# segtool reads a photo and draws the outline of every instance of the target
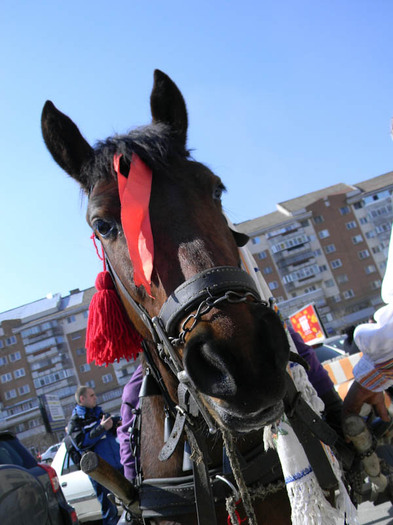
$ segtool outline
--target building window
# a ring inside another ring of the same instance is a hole
[[[4,343],[3,340],[0,340],[0,349],[4,347]]]
[[[359,251],[358,254],[359,259],[361,259],[361,260],[366,258],[370,256],[369,251],[367,250],[361,250],[363,251]]]
[[[374,230],[372,230],[370,231],[365,233],[366,238],[368,239],[375,238],[376,235]]]
[[[10,346],[17,343],[17,340],[15,336],[10,336],[12,337],[6,338],[6,345],[9,346]]]
[[[21,358],[21,353],[18,351],[9,355],[10,362],[14,362],[20,360]]]
[[[37,427],[41,425],[41,421],[37,418],[38,419],[33,419],[29,420],[28,425],[30,430],[31,429]]]
[[[346,283],[349,280],[347,275],[345,274],[341,274],[336,277],[337,282],[340,284]]]
[[[344,299],[349,299],[354,297],[355,295],[352,289],[351,289],[344,291],[343,294]]]
[[[318,268],[320,273],[325,272],[323,271],[327,271],[327,266],[323,264],[324,265],[320,265]]]
[[[80,338],[81,338],[81,334],[79,333],[73,333],[71,336],[71,340],[76,340]]]
[[[268,266],[263,269],[263,273],[266,275],[270,274],[274,271],[273,270],[271,266]]]
[[[319,224],[325,221],[324,220],[324,219],[322,215],[319,215],[314,217],[314,222],[315,224]]]
[[[74,315],[70,315],[72,316],[67,317],[67,323],[70,324],[76,321],[76,317]]]
[[[361,217],[359,220],[360,224],[364,225],[364,224],[368,223],[368,221],[367,217]]]
[[[376,226],[376,232],[378,233],[382,233],[390,231],[390,225],[387,223],[386,223]]]
[[[0,357],[0,366],[2,366],[6,365],[8,361],[6,356],[2,357]]]
[[[91,370],[91,368],[89,364],[84,364],[79,367],[81,372],[83,373],[87,372]]]
[[[322,253],[321,249],[317,248],[319,249],[314,250],[314,256],[316,256],[317,257],[322,255]]]
[[[87,319],[89,314],[89,310],[85,310],[83,313],[83,317],[86,319]]]
[[[258,258],[261,259],[266,259],[267,257],[267,253],[265,250],[258,253]]]
[[[325,229],[318,232],[318,235],[320,239],[328,238],[330,235],[329,231],[327,230],[329,229]]]
[[[333,298],[336,303],[341,302],[341,298],[340,294],[338,294],[333,297]]]
[[[359,209],[363,208],[363,202],[361,201],[354,203],[354,209],[358,210]]]
[[[112,374],[106,374],[102,376],[102,380],[104,384],[111,382],[113,379]]]
[[[2,375],[1,376],[1,383],[6,383],[12,381],[12,375],[11,373],[7,373]]]
[[[350,230],[356,228],[357,226],[356,222],[355,221],[351,221],[347,223],[346,224],[346,229]]]
[[[332,253],[336,251],[336,248],[334,244],[330,244],[326,246],[325,245],[325,250],[326,254]]]
[[[27,374],[25,374],[25,369],[23,368],[19,369],[18,369],[13,372],[14,374],[15,379],[22,377],[23,377]]]
[[[365,272],[366,274],[370,274],[376,272],[376,267],[373,265],[369,265],[365,267]]]
[[[15,389],[11,389],[13,390],[7,391],[5,392],[5,396],[6,400],[9,400],[17,397],[17,394]]]
[[[81,356],[86,354],[86,349],[84,348],[79,348],[77,349],[76,350],[76,355]]]
[[[251,238],[252,244],[256,245],[254,244],[258,244],[260,243],[260,239],[257,235],[257,237],[253,237],[252,240]]]
[[[327,288],[335,286],[335,283],[333,279],[329,279],[324,282],[326,283],[324,283]]]
[[[278,284],[277,281],[271,281],[273,282],[269,282],[268,285],[270,290],[274,290],[278,288]]]
[[[341,215],[345,215],[350,213],[350,210],[348,206],[343,206],[345,207],[340,207],[339,210]]]
[[[18,391],[19,395],[24,395],[30,393],[30,386],[27,384],[20,387],[19,386]]]
[[[87,384],[85,385],[91,388],[95,388],[95,381],[93,380],[89,380],[88,382],[87,380],[85,384]]]
[[[376,280],[371,283],[371,287],[373,290],[378,289],[381,287],[381,280]]]
[[[332,269],[336,269],[342,266],[342,263],[340,259],[337,259],[330,262],[330,264]]]
[[[381,252],[380,246],[374,246],[376,247],[372,247],[372,253],[375,254],[380,253],[380,250]]]
[[[352,241],[355,245],[360,243],[363,242],[363,238],[362,235],[357,235],[353,237],[352,236]]]

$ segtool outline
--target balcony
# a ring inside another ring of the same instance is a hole
[[[25,345],[25,349],[27,354],[32,354],[36,352],[39,352],[48,348],[52,347],[56,347],[61,344],[64,343],[64,337],[62,336],[59,336],[55,337],[49,337],[32,344]]]
[[[286,269],[290,266],[297,266],[304,263],[308,262],[312,259],[315,259],[315,255],[314,252],[305,246],[305,249],[301,251],[300,250],[293,254],[283,254],[282,252],[273,256],[277,266],[281,270]]]
[[[61,325],[56,325],[44,328],[39,325],[26,330],[21,332],[24,344],[32,344],[41,340],[45,338],[63,334],[63,330]]]

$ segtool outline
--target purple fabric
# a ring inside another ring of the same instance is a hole
[[[334,385],[328,374],[319,361],[313,348],[305,343],[300,335],[294,331],[292,327],[288,325],[288,329],[298,351],[301,356],[307,361],[310,366],[310,370],[307,373],[309,380],[320,397],[332,389]]]
[[[120,445],[120,459],[124,469],[124,476],[130,481],[134,480],[136,476],[135,465],[135,459],[131,452],[130,443],[130,435],[128,430],[132,425],[135,416],[132,413],[132,407],[138,408],[139,404],[139,394],[143,378],[142,367],[143,366],[139,365],[129,381],[124,387],[122,397],[121,415],[122,419],[122,424],[118,427],[117,434]]]

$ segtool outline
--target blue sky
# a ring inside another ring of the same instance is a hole
[[[0,11],[0,171],[1,179],[0,208],[3,238],[0,262],[0,312],[44,297],[48,292],[67,294],[70,289],[91,287],[101,267],[89,237],[89,229],[85,222],[85,203],[75,182],[68,178],[52,160],[43,143],[40,130],[40,113],[47,98],[75,121],[89,143],[150,121],[149,100],[155,67],[165,71],[177,83],[185,98],[189,113],[189,143],[197,160],[205,163],[222,178],[229,191],[224,197],[224,208],[235,223],[276,210],[274,204],[338,182],[355,183],[393,170],[393,145],[390,135],[390,121],[393,116],[393,47],[391,42],[393,11],[391,0],[278,0],[274,1],[252,0],[167,0],[73,1],[43,0],[38,2],[2,0]]]

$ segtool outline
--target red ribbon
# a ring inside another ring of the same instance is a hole
[[[149,205],[152,181],[152,171],[140,158],[135,152],[132,156],[128,178],[121,174],[119,165],[122,154],[115,154],[113,160],[114,166],[118,179],[118,188],[121,206],[121,221],[134,271],[134,282],[136,286],[144,286],[147,293],[151,296],[151,276],[153,268],[154,246],[149,213]]]

